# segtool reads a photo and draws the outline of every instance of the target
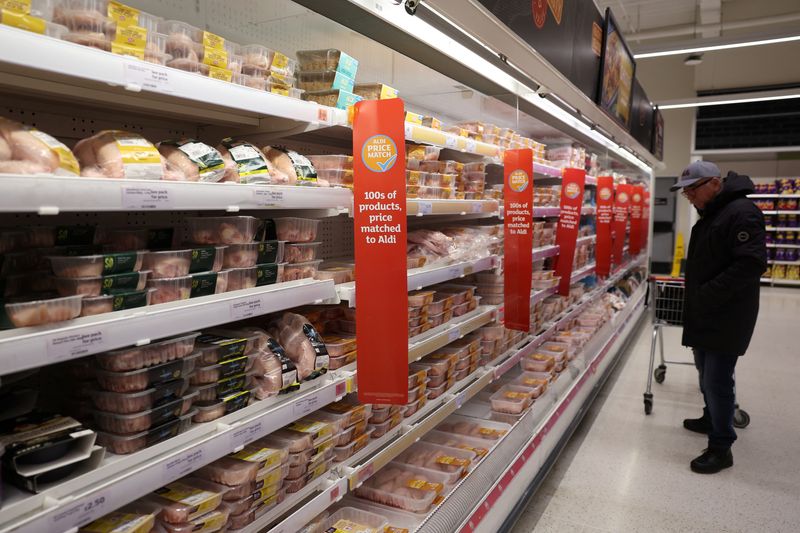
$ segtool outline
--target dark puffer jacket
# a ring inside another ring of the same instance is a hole
[[[762,212],[746,195],[754,192],[754,186],[749,177],[729,172],[717,197],[700,213],[701,217],[692,230],[685,271],[686,285],[684,312],[683,344],[690,347],[742,356],[748,348],[755,326],[759,310],[760,277],[766,268],[767,262],[765,221]]]

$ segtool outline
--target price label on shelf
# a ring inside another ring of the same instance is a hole
[[[262,300],[258,297],[249,299],[232,302],[230,305],[230,316],[232,321],[240,320],[263,314]]]
[[[296,401],[292,407],[293,416],[296,418],[300,418],[311,412],[316,410],[322,406],[319,395],[316,394]]]
[[[170,75],[169,69],[159,67],[155,65],[143,62],[125,62],[124,75],[126,85],[131,89],[146,90],[169,94],[174,93],[174,89],[172,85],[172,79]]]
[[[426,201],[418,201],[418,214],[431,214],[433,206],[432,202]]]
[[[100,494],[95,494],[82,498],[52,515],[52,522],[53,530],[65,531],[74,528],[83,526],[91,522],[107,513],[107,496]]]
[[[106,333],[101,328],[77,333],[70,333],[53,336],[47,340],[47,353],[49,358],[53,361],[58,361],[76,358],[102,351],[107,337]]]
[[[459,339],[461,335],[460,328],[456,327],[455,327],[448,332],[448,339],[451,343],[452,342]]]
[[[406,139],[411,140],[413,139],[414,127],[414,125],[409,123],[405,123],[404,130],[404,132]]]
[[[447,148],[456,149],[458,142],[458,138],[457,136],[452,134],[448,134],[447,136],[446,134],[445,144]]]
[[[471,212],[474,213],[481,213],[483,210],[483,202],[479,201],[476,201],[472,203],[471,208]]]
[[[466,151],[469,152],[473,153],[477,153],[477,141],[474,139],[467,139],[466,144]]]
[[[199,468],[204,464],[205,451],[203,446],[199,446],[179,454],[175,457],[163,463],[162,468],[162,483],[167,484],[190,473]]]
[[[230,436],[230,443],[231,449],[235,450],[247,445],[260,437],[262,433],[262,421],[258,421],[234,429]]]
[[[259,206],[270,207],[278,206],[284,202],[284,192],[273,190],[266,188],[258,188],[253,190],[253,199],[255,204]]]
[[[173,198],[170,190],[163,187],[129,186],[121,189],[122,201],[122,207],[126,209],[144,210],[169,209],[173,207]]]

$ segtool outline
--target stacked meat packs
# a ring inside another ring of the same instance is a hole
[[[312,379],[326,372],[329,366],[329,357],[326,347],[319,334],[304,316],[288,312],[275,318],[270,325],[269,332],[284,348],[289,358],[296,366],[299,380]]]
[[[70,176],[77,176],[80,172],[78,163],[72,152],[62,143],[45,133],[16,122],[0,117],[0,173],[19,174],[52,174]]]
[[[435,265],[477,259],[501,252],[502,248],[502,226],[459,227],[445,228],[440,231],[423,229],[408,232],[407,237],[408,242],[407,249],[409,260],[419,260],[412,266]]]

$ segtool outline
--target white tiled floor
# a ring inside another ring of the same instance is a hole
[[[800,532],[800,316],[800,289],[762,289],[761,310],[756,332],[748,354],[737,364],[737,394],[741,405],[753,417],[749,428],[738,430],[739,438],[733,447],[734,467],[715,475],[705,476],[692,473],[688,463],[706,447],[705,437],[682,429],[683,418],[700,416],[702,403],[693,366],[670,365],[663,385],[654,384],[654,413],[645,417],[642,402],[649,354],[651,328],[647,324],[605,387],[512,533],[545,532]],[[668,359],[690,360],[690,352],[680,347],[680,329],[667,327],[665,344]]]

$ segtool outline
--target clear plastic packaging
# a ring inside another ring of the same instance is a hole
[[[197,423],[211,421],[246,407],[250,402],[253,395],[252,390],[239,391],[220,399],[208,401],[200,401],[195,405],[197,413],[193,417],[193,421]]]
[[[492,446],[491,442],[487,442],[487,440],[474,437],[436,430],[427,433],[423,436],[423,440],[432,443],[453,448],[457,448],[469,451],[476,454],[476,461],[480,460],[488,454]]]
[[[234,244],[229,245],[225,253],[223,267],[227,269],[232,268],[248,268],[253,267],[258,263],[259,249],[261,243],[253,242],[254,243]]]
[[[353,78],[355,78],[358,65],[358,61],[336,49],[327,49],[325,50],[307,50],[297,51],[297,67],[299,71],[337,70]]]
[[[456,175],[451,173],[425,172],[422,176],[420,183],[421,186],[438,188],[446,188],[451,189],[454,187],[456,180]]]
[[[452,306],[456,306],[461,305],[474,298],[477,287],[470,285],[447,284],[443,285],[436,286],[436,292],[451,295],[452,301]]]
[[[160,525],[167,533],[209,533],[224,532],[230,515],[230,511],[227,507],[222,505],[214,510],[185,523],[175,524],[161,522]]]
[[[319,220],[293,217],[283,217],[271,219],[274,224],[274,228],[277,236],[277,239],[290,242],[310,242],[315,240],[317,236]]]
[[[443,311],[441,314],[430,314],[428,321],[431,327],[436,327],[441,325],[451,320],[453,316],[453,310]]]
[[[287,264],[284,267],[283,281],[292,281],[302,279],[313,278],[317,275],[317,270],[322,260],[317,260],[303,263]]]
[[[368,404],[351,403],[349,399],[345,399],[326,406],[320,410],[327,412],[345,416],[346,420],[343,427],[349,427],[361,422],[369,418],[372,412],[372,407]]]
[[[491,396],[490,399],[493,411],[509,414],[520,414],[532,404],[533,400],[530,389],[511,385],[505,385]]]
[[[224,457],[198,470],[195,475],[204,479],[232,487],[261,480],[263,486],[271,486],[277,484],[287,476],[289,464],[283,466],[280,460],[289,454],[282,450],[252,448],[248,447],[235,454]],[[271,467],[262,472],[266,463],[270,462]]]
[[[146,345],[119,349],[99,354],[94,357],[100,368],[111,371],[119,372],[139,369],[182,358],[193,352],[196,338],[201,334],[194,332],[166,339]]]
[[[147,270],[151,271],[150,279],[175,278],[185,277],[189,274],[192,258],[192,250],[188,249],[182,250],[173,250],[154,252],[148,252],[144,255],[143,262],[143,267]]]
[[[25,327],[36,326],[69,320],[78,317],[81,312],[81,302],[83,297],[79,295],[49,299],[15,303],[6,303],[5,309],[11,323],[16,327]]]
[[[119,414],[133,414],[151,409],[168,399],[182,397],[186,394],[189,384],[189,377],[184,377],[172,381],[161,383],[152,388],[137,392],[123,393],[95,390],[91,391],[92,401],[98,410]]]
[[[232,216],[228,217],[187,217],[188,230],[192,242],[198,244],[243,244],[253,242],[259,225],[258,219],[248,216]]]
[[[524,357],[520,360],[522,371],[529,372],[551,372],[555,365],[555,358],[539,353],[535,353],[530,356]]]
[[[332,261],[325,261],[318,266],[315,278],[320,280],[331,279],[337,284],[354,281],[354,265],[350,264]]]
[[[432,303],[434,299],[435,293],[434,291],[415,291],[410,293],[409,294],[409,307],[422,307],[428,305]]]
[[[142,391],[162,383],[189,376],[195,368],[199,354],[195,354],[180,359],[136,370],[117,372],[99,369],[95,370],[94,375],[100,387],[107,391],[124,393]]]
[[[308,158],[312,163],[317,171],[340,170],[353,170],[353,157],[348,155],[309,155]]]
[[[280,447],[285,449],[289,452],[290,456],[288,461],[290,465],[294,464],[292,455],[301,453],[314,448],[314,435],[310,433],[305,433],[291,429],[283,428],[274,432],[263,439],[256,441],[259,445],[270,447]],[[304,462],[308,462],[311,457],[307,457]]]
[[[256,287],[257,283],[257,267],[251,267],[249,268],[233,268],[229,270],[227,287],[228,291],[233,291],[247,289]]]
[[[142,271],[130,273],[114,274],[103,276],[72,278],[55,277],[56,288],[59,294],[63,296],[73,296],[77,295],[90,296],[98,296],[111,289],[116,290],[121,290],[140,291],[144,289],[149,275],[149,271]],[[152,301],[156,304],[156,295],[153,294]]]
[[[173,524],[180,524],[188,522],[200,517],[220,506],[229,487],[194,477],[186,477],[165,486],[146,497],[147,500],[155,502],[162,506],[162,510],[158,517],[162,522]]]
[[[510,385],[529,389],[531,397],[535,399],[542,395],[547,389],[549,381],[549,374],[527,372],[523,372],[522,374],[510,382]]]
[[[349,533],[382,533],[388,522],[384,517],[378,514],[351,507],[342,507],[335,512],[325,521],[322,531],[346,531]]]
[[[477,455],[470,451],[442,446],[423,441],[419,441],[396,458],[396,462],[408,464],[423,469],[442,473],[448,476],[448,483],[454,483],[467,471]]]
[[[316,260],[322,242],[311,242],[309,243],[286,243],[284,249],[284,261],[291,264],[304,263],[310,262]]]
[[[145,252],[139,250],[138,252],[122,253],[104,255],[72,256],[53,256],[49,257],[55,275],[60,277],[71,278],[98,277],[107,274],[113,274],[140,271],[142,267]]]
[[[396,405],[392,405],[390,406],[373,406],[370,418],[369,419],[369,424],[374,425],[382,424],[392,416],[400,413],[401,407]]]
[[[390,415],[384,422],[378,423],[374,423],[370,419],[370,426],[368,426],[368,431],[373,428],[372,438],[379,438],[385,435],[389,431],[400,424],[402,420],[402,413],[398,411]]]
[[[448,475],[438,472],[418,468],[414,466],[397,462],[391,462],[367,480],[354,491],[356,496],[376,503],[405,510],[414,513],[425,513],[430,509],[436,499],[444,489],[449,479]]]
[[[229,360],[220,363],[198,367],[193,374],[190,381],[191,385],[204,385],[217,382],[223,379],[248,372],[253,366],[256,356],[254,353],[249,355]]]
[[[342,73],[335,70],[320,70],[318,71],[302,71],[298,73],[297,83],[297,87],[302,90],[310,92],[317,92],[333,90],[343,90],[352,93],[355,83],[353,79]]]
[[[333,460],[336,462],[341,462],[346,460],[361,450],[366,446],[370,439],[374,430],[370,427],[361,435],[352,439],[349,443],[343,446],[336,446],[333,451]]]
[[[355,335],[336,332],[338,333],[324,334],[323,337],[329,356],[334,357],[339,357],[356,350],[357,345]]]
[[[189,393],[181,398],[177,398],[157,407],[139,413],[123,414],[110,413],[97,410],[93,411],[94,422],[99,429],[113,434],[122,435],[146,431],[184,415],[189,412],[198,393]]]
[[[453,307],[454,299],[452,295],[437,292],[435,295],[428,308],[429,315],[438,315],[450,310]]]
[[[227,246],[207,246],[205,247],[195,248],[191,250],[191,260],[190,273],[196,273],[209,271],[220,272],[223,268],[225,253]]]
[[[457,415],[451,415],[448,419],[441,423],[436,429],[440,431],[479,438],[489,441],[496,441],[503,437],[511,430],[511,426],[507,424]]]
[[[192,276],[188,275],[180,277],[170,278],[151,279],[147,280],[147,286],[157,290],[151,299],[153,305],[175,301],[189,299],[191,295],[192,281]]]
[[[448,382],[443,382],[437,386],[432,386],[428,387],[427,391],[427,395],[428,399],[433,399],[437,398],[443,394],[447,390],[448,386]]]
[[[119,435],[103,432],[97,432],[97,443],[108,448],[113,453],[121,455],[133,453],[145,448],[164,441],[177,435],[187,430],[191,425],[191,420],[196,411],[191,411],[178,419],[176,419],[165,423],[152,429],[138,433],[133,434]]]

